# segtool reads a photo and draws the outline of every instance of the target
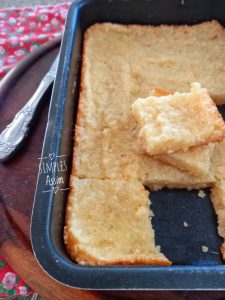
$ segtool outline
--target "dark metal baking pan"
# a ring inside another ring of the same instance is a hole
[[[61,49],[59,67],[52,95],[47,127],[45,136],[33,210],[31,230],[33,249],[37,259],[46,272],[52,277],[66,285],[86,289],[115,289],[119,290],[136,289],[161,290],[166,289],[179,290],[225,290],[225,268],[218,250],[222,240],[217,236],[216,219],[209,198],[209,194],[203,199],[197,198],[197,191],[175,190],[163,190],[151,193],[152,207],[155,214],[153,224],[156,234],[156,243],[162,247],[163,253],[174,262],[173,266],[167,267],[145,266],[121,266],[103,267],[81,266],[73,262],[67,254],[63,241],[63,232],[65,208],[72,156],[74,123],[75,123],[78,100],[80,67],[81,63],[82,37],[85,29],[96,22],[106,22],[149,24],[191,24],[213,19],[225,24],[225,0],[190,0],[186,1],[170,0],[142,0],[138,1],[130,0],[102,0],[98,1],[88,0],[81,0],[71,5],[69,12]],[[210,249],[207,253],[202,252],[203,244]],[[183,222],[190,224],[188,228],[183,227]],[[225,116],[225,108],[220,109]]]

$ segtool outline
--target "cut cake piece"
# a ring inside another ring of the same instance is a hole
[[[114,126],[118,121],[124,118],[130,109],[130,69],[127,49],[128,39],[126,26],[114,24],[95,24],[86,30],[84,37],[84,47],[82,59],[82,69],[79,102],[77,124],[85,128],[89,127],[101,130],[106,127]]]
[[[88,27],[84,34],[84,55],[93,62],[93,58],[94,60],[103,62],[107,64],[111,64],[115,66],[115,69],[121,62],[128,61],[129,57],[128,44],[128,26],[124,25],[109,23],[96,23],[89,27]]]
[[[149,96],[148,98],[136,100],[132,105],[132,112],[136,121],[140,126],[139,136],[141,137],[143,147],[148,154],[152,155],[165,154],[165,153],[170,154],[178,150],[188,151],[186,150],[193,146],[203,145],[212,142],[221,141],[225,135],[225,124],[215,104],[208,94],[206,89],[201,88],[200,84],[194,82],[191,86],[191,93],[179,93],[177,92],[172,95],[158,97],[154,96]]]
[[[64,231],[64,238],[67,249],[71,256],[77,263],[85,265],[100,265],[131,264],[136,265],[140,264],[151,265],[170,265],[171,263],[160,251],[160,247],[155,245],[154,231],[151,224],[151,218],[153,214],[149,208],[150,202],[148,198],[148,193],[140,182],[136,181],[87,179],[81,179],[71,176],[70,186],[71,186],[67,207],[66,218],[66,225]]]
[[[207,175],[201,176],[195,176],[186,172],[180,170],[170,165],[160,162],[153,158],[148,155],[142,155],[141,160],[141,181],[145,186],[149,187],[151,191],[156,191],[163,188],[176,189],[182,189],[184,188],[189,190],[205,188],[212,185],[215,181],[214,172],[210,169]]]
[[[118,178],[126,179],[131,178],[140,179],[141,168],[140,163],[141,155],[139,154],[142,150],[140,142],[138,138],[138,130],[135,122],[131,114],[129,119],[129,115],[126,121],[119,123],[115,127],[109,128],[104,129],[102,135],[102,144],[103,162],[105,174],[105,178],[109,178],[120,179]]]
[[[131,95],[133,101],[139,98],[147,97],[150,90],[155,87],[160,87],[163,89],[168,89],[174,92],[179,91],[188,92],[191,83],[196,81],[201,83],[201,85],[207,87],[209,94],[217,104],[225,104],[225,53],[223,50],[225,47],[225,29],[217,20],[191,25],[163,25],[157,26],[129,25],[128,30],[131,72]]]
[[[86,177],[95,178],[104,178],[104,172],[102,160],[102,133],[100,130],[96,130],[91,128],[84,128],[77,125],[75,129],[75,138],[73,155],[72,170],[72,174],[80,178],[88,178]]]
[[[167,163],[183,171],[187,171],[197,176],[204,176],[208,174],[210,170],[212,153],[213,155],[214,144],[210,143],[210,144],[190,148],[185,152],[181,150],[175,152],[171,154],[164,154],[156,156],[156,158],[165,163]],[[172,94],[170,91],[164,90],[158,88],[154,88],[150,93],[150,95],[155,96],[164,96]]]
[[[218,228],[218,233],[224,240],[223,244],[222,244],[220,249],[224,260],[225,260],[225,140],[222,141],[222,142],[216,145],[214,151],[212,161],[216,176],[217,181],[213,185],[211,189],[211,199],[215,212],[217,216]]]
[[[181,150],[175,152],[171,154],[164,154],[156,156],[156,158],[165,163],[167,163],[183,171],[186,171],[197,176],[204,176],[208,174],[210,172],[211,160],[214,147],[214,144],[210,143],[210,144],[190,148],[185,152]]]

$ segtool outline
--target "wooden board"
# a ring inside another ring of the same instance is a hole
[[[118,299],[162,299],[167,300],[196,299],[222,299],[225,293],[221,292],[121,292],[86,291],[70,288],[62,285],[51,278],[45,273],[37,262],[33,254],[30,241],[30,223],[32,207],[38,170],[38,157],[40,157],[47,118],[50,95],[48,94],[44,99],[36,121],[32,128],[30,133],[19,153],[8,162],[0,164],[0,254],[4,256],[7,261],[18,274],[29,286],[46,299],[64,300],[73,299],[91,300]],[[0,132],[10,122],[16,113],[28,100],[32,95],[37,87],[41,79],[48,69],[58,52],[60,39],[59,38],[41,47],[26,59],[10,74],[2,81],[0,89]]]

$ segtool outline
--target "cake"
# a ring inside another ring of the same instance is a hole
[[[179,150],[186,151],[191,147],[207,144],[210,142],[214,142],[221,141],[225,136],[225,124],[214,102],[208,94],[206,89],[202,88],[199,83],[191,83],[191,92],[187,93],[174,92],[176,93],[160,97],[151,95],[146,98],[140,98],[135,101],[132,106],[132,112],[136,121],[140,127],[139,135],[142,141],[142,145],[145,151],[151,155],[157,155],[166,153],[170,154]]]
[[[167,162],[156,156],[152,157],[143,152],[141,140],[138,136],[139,128],[132,115],[131,106],[137,98],[148,97],[152,89],[157,87],[172,92],[188,92],[191,83],[197,81],[208,88],[210,96],[219,104],[225,103],[225,52],[221,51],[225,45],[225,33],[223,27],[216,21],[190,26],[166,26],[119,25],[110,23],[94,24],[87,29],[84,36],[79,102],[75,131],[74,150],[64,233],[65,244],[69,254],[74,261],[83,265],[115,265],[119,264],[134,265],[140,264],[151,265],[171,265],[170,261],[160,250],[160,245],[156,245],[154,230],[151,223],[153,213],[150,206],[149,193],[146,189],[157,190],[164,187],[173,188],[202,188],[213,185],[216,187],[216,178],[212,169],[205,174],[206,166],[199,166],[191,172],[176,167],[172,161]],[[180,157],[180,161],[189,160]],[[198,171],[203,174],[197,176]]]
[[[160,251],[160,247],[155,245],[154,232],[150,222],[152,214],[149,208],[150,203],[149,196],[142,183],[136,180],[122,180],[82,179],[72,176],[70,183],[72,187],[70,191],[67,207],[66,224],[64,232],[65,239],[65,243],[73,259],[80,264],[97,265],[132,264],[167,265],[172,264]]]

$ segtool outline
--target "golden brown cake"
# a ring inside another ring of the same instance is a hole
[[[173,188],[186,188],[190,189],[199,188],[203,188],[209,185],[215,181],[214,173],[210,170],[203,175],[197,176],[180,170],[180,169],[164,163],[153,157],[147,155],[142,151],[141,142],[138,137],[138,128],[136,122],[130,114],[127,121],[112,128],[107,128],[102,131],[90,128],[86,129],[78,126],[76,128],[76,134],[72,174],[81,178],[114,179],[127,179],[131,178],[141,180],[147,186],[152,189],[157,190],[164,187]],[[193,155],[188,155],[184,158],[180,158],[179,162],[185,162],[191,164],[191,159],[193,160]],[[196,169],[201,163],[201,159],[205,156],[204,151],[199,156],[197,162],[192,161]],[[205,168],[208,167],[206,161]]]
[[[199,83],[191,83],[191,91],[188,93],[181,93],[177,92],[164,96],[157,96],[151,95],[146,98],[138,98],[132,105],[132,112],[136,121],[140,127],[139,137],[141,138],[143,147],[146,152],[151,155],[169,154],[179,150],[187,151],[191,147],[207,144],[210,142],[214,142],[221,141],[225,136],[225,124],[215,104],[208,94],[206,89],[202,88]]]
[[[118,121],[125,117],[130,103],[139,98],[147,97],[152,89],[156,87],[172,91],[188,92],[191,82],[196,81],[207,88],[211,97],[219,104],[225,103],[225,71],[224,67],[225,53],[221,49],[225,49],[225,30],[216,20],[192,26],[166,26],[121,25],[108,23],[95,24],[88,28],[84,36],[84,44],[82,62],[82,71],[81,90],[79,102],[78,125],[85,127],[89,126],[96,129],[113,126]]]
[[[188,92],[192,82],[199,82],[203,87],[207,87],[210,95],[217,104],[225,104],[225,53],[223,50],[225,47],[225,31],[223,26],[216,21],[210,21],[195,25],[174,26],[168,25],[154,26],[128,25],[131,77],[131,96],[132,102],[138,98],[144,98],[149,96],[149,91],[156,87],[173,92]]]
[[[155,245],[154,232],[151,224],[152,212],[149,206],[148,192],[144,188],[144,184],[154,191],[163,187],[176,188],[202,188],[215,182],[214,173],[210,171],[207,175],[198,176],[192,175],[166,163],[162,162],[143,153],[141,142],[138,138],[139,129],[132,116],[131,106],[135,99],[148,96],[153,88],[158,87],[172,91],[187,92],[191,82],[197,81],[208,88],[210,94],[217,103],[225,103],[225,53],[221,52],[225,45],[225,37],[224,28],[214,21],[192,26],[154,26],[122,25],[106,23],[93,25],[85,31],[84,38],[79,103],[75,133],[74,152],[64,234],[65,243],[69,253],[73,260],[80,264],[101,265],[131,264],[168,265],[172,263],[160,252],[160,247]],[[205,47],[200,46],[204,43]]]
[[[81,264],[96,265],[131,264],[166,265],[172,264],[160,251],[160,247],[155,245],[154,235],[154,231],[151,225],[151,220],[152,214],[149,208],[150,202],[148,193],[140,181],[132,180],[127,181],[123,180],[81,179],[71,176],[71,188],[67,206],[66,223],[64,234],[65,243],[70,254],[75,261]]]
[[[210,171],[211,162],[214,146],[211,142],[210,144],[190,148],[186,151],[177,151],[171,154],[164,154],[156,156],[156,158],[165,163],[167,163],[183,171],[187,171],[195,176],[206,176]],[[171,94],[171,92],[166,90],[158,89],[160,88],[154,88],[150,94],[154,96],[165,96]]]
[[[171,154],[166,154],[158,155],[157,158],[158,159],[163,162],[171,165],[183,171],[186,171],[196,176],[207,176],[207,175],[210,171],[211,162],[213,150],[214,148],[214,144],[210,143],[210,144],[190,148],[185,152],[181,150],[175,152]]]

